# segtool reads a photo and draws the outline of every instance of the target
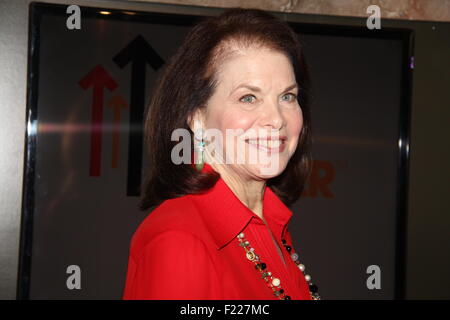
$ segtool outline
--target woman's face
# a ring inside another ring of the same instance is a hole
[[[203,127],[205,129],[217,129],[222,133],[223,143],[219,142],[214,146],[222,151],[228,168],[240,176],[252,179],[267,179],[281,174],[296,149],[303,122],[302,111],[296,99],[298,92],[295,76],[291,63],[285,55],[277,51],[258,48],[251,48],[243,50],[238,50],[238,54],[226,60],[220,67],[218,75],[218,84],[214,93],[208,102]],[[212,143],[206,148],[212,148]]]

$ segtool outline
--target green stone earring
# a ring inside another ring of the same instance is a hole
[[[204,160],[203,153],[205,149],[205,143],[202,139],[197,145],[195,149],[196,149],[196,162],[195,160],[197,170],[200,171],[203,169],[204,165]]]

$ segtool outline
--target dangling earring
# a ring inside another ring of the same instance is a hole
[[[203,140],[203,129],[200,129],[200,139],[197,139],[197,132],[195,135],[195,140],[197,140],[197,142],[195,146],[194,145],[195,156],[195,160],[196,168],[199,172],[203,169],[204,165],[204,155],[203,155],[205,148],[205,143]]]
[[[200,171],[203,169],[204,165],[204,158],[203,153],[205,149],[205,142],[201,141],[197,144],[197,146],[196,148],[197,152],[196,167],[197,170]]]

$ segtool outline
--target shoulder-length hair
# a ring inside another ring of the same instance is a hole
[[[298,100],[303,116],[303,125],[297,148],[283,172],[276,177],[267,180],[267,185],[288,207],[300,197],[311,169],[312,162],[310,149],[311,139],[309,99],[309,76],[303,53],[303,48],[296,33],[285,22],[262,10],[254,9],[230,8],[218,16],[205,18],[190,30],[182,44],[164,67],[159,77],[147,110],[144,127],[144,141],[149,160],[147,172],[141,188],[142,192],[139,208],[145,210],[160,203],[165,200],[189,194],[201,193],[213,187],[220,175],[216,173],[198,172],[192,164],[174,164],[171,158],[171,151],[178,142],[170,140],[174,129],[184,128],[194,135],[188,124],[188,119],[197,109],[205,107],[217,84],[216,73],[229,48],[226,44],[233,42],[247,46],[258,45],[284,53],[291,61],[299,89]],[[191,143],[191,155],[194,150]]]

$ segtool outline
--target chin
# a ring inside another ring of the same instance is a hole
[[[251,170],[255,176],[259,177],[259,178],[267,180],[268,179],[273,178],[279,175],[285,170],[287,163],[283,162],[285,161],[281,161],[278,163],[270,162],[270,163],[266,165],[258,164],[251,165]]]

